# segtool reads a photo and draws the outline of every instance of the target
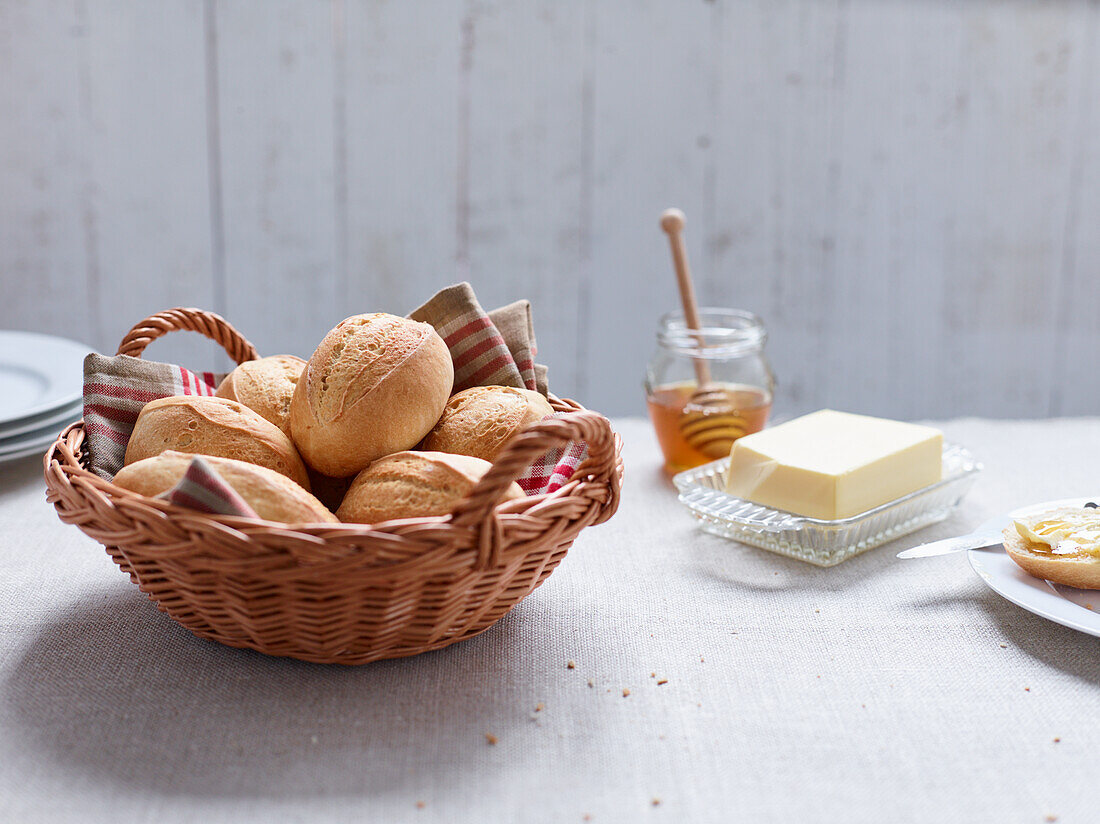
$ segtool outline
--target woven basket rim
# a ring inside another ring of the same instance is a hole
[[[83,479],[112,497],[138,499],[155,509],[163,511],[166,515],[196,517],[217,522],[229,528],[268,526],[284,532],[289,531],[312,536],[330,532],[365,534],[391,532],[379,526],[417,524],[432,524],[449,522],[453,515],[429,516],[387,520],[372,524],[345,522],[301,522],[287,523],[267,520],[263,518],[202,513],[164,499],[147,496],[116,485],[87,469],[77,461],[60,460],[54,454],[58,446],[64,443],[72,430],[83,429],[84,421],[70,423],[49,446],[44,460],[46,469],[53,460],[66,465],[69,474]],[[524,511],[541,502],[566,495],[583,480],[586,461],[578,465],[577,469],[567,482],[553,492],[526,495],[522,498],[502,502],[494,508],[497,514],[511,514]],[[560,412],[589,411],[574,401],[566,399],[565,403],[572,404],[573,409],[555,409]],[[614,432],[616,440],[615,458],[621,463],[621,438]],[[551,395],[552,402],[559,400]]]

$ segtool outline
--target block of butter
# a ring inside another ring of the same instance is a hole
[[[822,410],[738,439],[733,445],[726,490],[734,496],[769,507],[817,519],[831,520],[851,517],[905,495],[942,479],[942,433],[931,427],[830,410]]]

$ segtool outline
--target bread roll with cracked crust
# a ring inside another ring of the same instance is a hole
[[[277,426],[289,437],[290,433],[290,403],[297,383],[306,365],[306,361],[293,355],[276,355],[245,362],[239,365],[223,379],[216,390],[216,396],[236,401],[257,412],[264,418]]]
[[[140,412],[126,450],[124,463],[128,464],[157,455],[167,450],[240,460],[268,468],[286,476],[307,490],[310,486],[305,466],[289,437],[276,426],[242,404],[225,398],[198,396],[174,396],[149,402]]]
[[[376,523],[391,519],[443,515],[450,513],[461,500],[466,497],[492,465],[487,461],[469,456],[438,452],[404,451],[378,459],[356,477],[337,512],[337,517],[343,522]],[[514,481],[502,496],[501,501],[522,498],[525,494]]]
[[[545,397],[532,390],[493,385],[473,387],[457,393],[450,398],[439,420],[421,444],[422,449],[467,455],[493,461],[505,445],[529,424],[539,421],[554,411]]]
[[[377,458],[416,446],[437,421],[449,397],[453,382],[453,365],[446,344],[431,325],[381,313],[349,317],[328,333],[311,357],[291,401],[292,438],[309,466],[330,477],[348,477],[361,471]]]
[[[284,523],[332,523],[338,520],[316,497],[285,476],[268,468],[237,460],[213,456],[202,456],[215,472],[263,519]],[[112,482],[121,487],[150,497],[162,494],[176,485],[186,472],[194,455],[169,450],[153,457],[142,459],[122,468]]]
[[[1082,589],[1100,589],[1100,559],[1084,553],[1073,555],[1056,555],[1040,549],[1041,545],[1032,543],[1019,534],[1013,525],[1003,531],[1005,551],[1027,573],[1037,578]]]

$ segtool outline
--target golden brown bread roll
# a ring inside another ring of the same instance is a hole
[[[1032,543],[1019,534],[1015,526],[1011,525],[1003,531],[1005,551],[1028,574],[1041,579],[1082,589],[1100,589],[1100,559],[1086,553],[1071,555],[1057,555],[1052,553],[1049,546]]]
[[[213,456],[203,456],[215,472],[263,519],[285,523],[298,523],[337,522],[335,516],[316,498],[300,486],[285,476],[268,468],[237,460]],[[113,482],[120,487],[151,497],[161,494],[175,486],[186,472],[194,455],[169,450],[124,466],[116,475]]]
[[[468,456],[437,452],[404,451],[378,459],[356,477],[337,512],[337,517],[343,522],[376,523],[385,520],[448,514],[474,487],[491,466],[488,461]],[[502,497],[502,501],[524,497],[524,493],[517,483],[512,483]]]
[[[552,414],[554,410],[544,396],[531,390],[500,386],[478,386],[457,393],[449,399],[439,420],[421,444],[422,449],[468,455],[492,461],[512,438],[528,425]]]
[[[415,446],[437,421],[447,401],[453,382],[453,365],[446,344],[432,326],[383,313],[350,317],[331,330],[313,353],[291,401],[291,427],[293,439],[305,460],[316,470],[331,477],[345,477],[357,474],[377,458]]]
[[[277,355],[245,362],[239,365],[223,379],[216,391],[217,396],[236,401],[255,411],[290,437],[290,403],[297,383],[306,365],[306,361],[293,355]]]
[[[306,468],[288,436],[256,412],[235,401],[217,397],[191,396],[174,396],[153,401],[145,405],[139,415],[126,450],[124,463],[128,464],[154,456],[168,450],[236,459],[268,468],[285,475],[306,489],[310,488]]]

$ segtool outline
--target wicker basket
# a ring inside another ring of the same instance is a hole
[[[331,524],[297,527],[237,517],[210,516],[118,488],[85,469],[83,421],[69,426],[44,456],[47,497],[62,518],[105,545],[110,556],[160,609],[199,636],[233,646],[320,663],[358,664],[438,649],[487,630],[552,573],[582,528],[608,520],[617,509],[622,480],[621,442],[604,417],[567,400],[550,399],[556,410],[572,413],[532,425],[508,445],[482,480],[452,515],[388,521],[377,525]],[[258,357],[255,348],[220,316],[192,308],[162,312],[135,326],[121,342],[118,353],[139,356],[151,341],[173,330],[197,331],[220,343],[238,363]],[[557,491],[493,506],[506,486],[546,449],[577,439],[585,439],[590,453],[570,481]]]

